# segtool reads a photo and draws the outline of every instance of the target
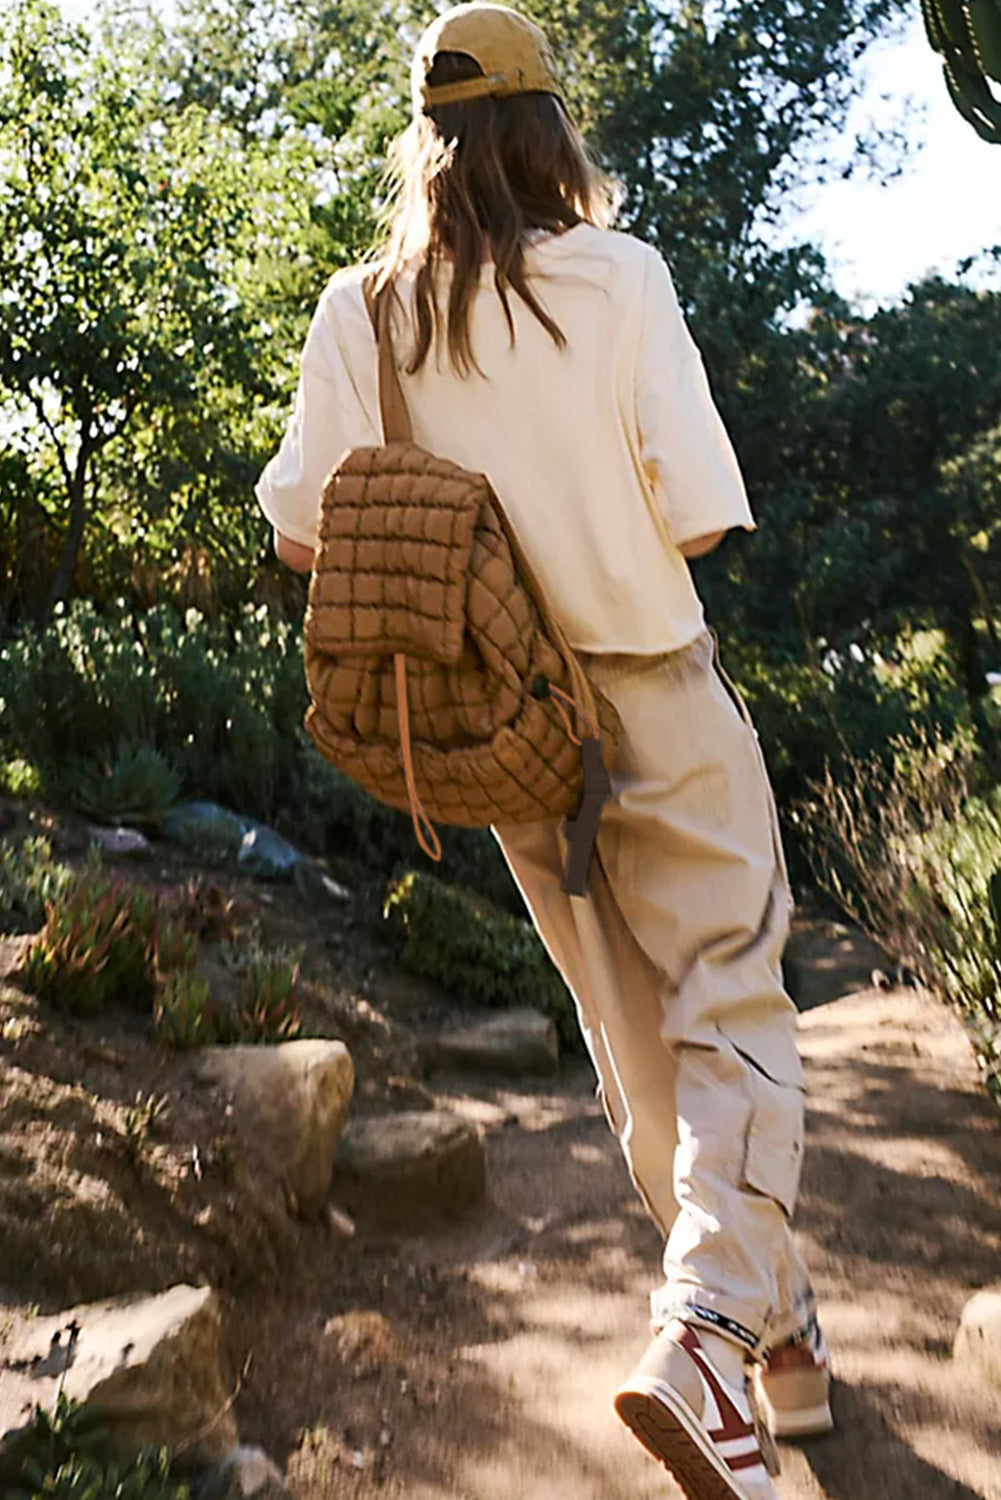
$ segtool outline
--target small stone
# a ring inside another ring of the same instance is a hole
[[[360,1308],[331,1318],[324,1325],[323,1334],[341,1362],[350,1367],[355,1375],[366,1375],[375,1373],[389,1365],[398,1365],[402,1354],[402,1348],[399,1338],[387,1318],[378,1311]]]
[[[350,902],[353,898],[353,893],[334,879],[316,862],[302,858],[293,866],[293,878],[297,889],[304,898],[319,905],[327,905],[332,902],[341,904]]]
[[[416,1232],[452,1219],[481,1204],[487,1187],[482,1133],[474,1124],[443,1111],[408,1112],[353,1120],[345,1133],[335,1163],[335,1190],[338,1201],[367,1226],[388,1232]]]
[[[552,1073],[558,1067],[559,1049],[555,1022],[531,1008],[517,1008],[500,1014],[476,1025],[445,1033],[424,1043],[422,1050],[431,1062],[477,1071],[518,1075]]]
[[[353,1238],[356,1232],[356,1227],[353,1220],[346,1214],[337,1209],[329,1203],[325,1210],[325,1215],[327,1226],[331,1233],[340,1238]]]
[[[1001,1389],[1001,1284],[978,1291],[965,1305],[954,1344],[954,1359],[966,1368],[972,1368],[992,1385]]]
[[[88,825],[87,834],[91,844],[97,845],[112,855],[147,857],[153,852],[150,842],[139,830],[123,827],[108,827]]]
[[[281,1471],[266,1453],[258,1447],[242,1446],[237,1448],[204,1476],[197,1488],[197,1500],[284,1500],[289,1494]]]

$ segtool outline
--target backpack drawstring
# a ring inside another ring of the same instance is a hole
[[[403,653],[395,653],[394,657],[400,739],[408,797],[415,834],[422,849],[435,861],[440,861],[442,854],[440,841],[422,803],[417,789],[413,764],[407,689],[406,658]],[[600,742],[600,730],[594,718],[577,700],[545,679],[545,689],[551,697],[572,742],[579,746],[584,742],[575,732],[567,708],[575,710],[591,731],[591,738]],[[425,829],[430,837],[433,847],[425,836]]]
[[[410,809],[416,836],[421,847],[434,861],[441,861],[441,845],[435,830],[426,813],[417,791],[413,766],[409,719],[405,655],[397,652],[394,657],[396,674],[397,704],[401,745]],[[434,847],[429,844],[423,833],[426,828]]]

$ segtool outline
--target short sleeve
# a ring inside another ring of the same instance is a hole
[[[642,460],[676,546],[704,535],[733,528],[754,529],[755,525],[735,454],[711,394],[701,355],[686,325],[667,266],[656,252],[651,251],[646,260],[636,374],[636,405]]]
[[[333,299],[329,288],[316,310],[302,354],[299,378],[291,413],[280,447],[263,471],[255,488],[256,499],[269,522],[283,535],[304,546],[315,547],[319,523],[322,492],[330,472],[350,448],[380,440],[359,397],[357,385],[347,365],[334,322]],[[374,353],[366,350],[367,357],[374,361]]]

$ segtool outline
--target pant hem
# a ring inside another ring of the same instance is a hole
[[[655,1293],[652,1302],[652,1326],[655,1333],[660,1332],[665,1325],[676,1318],[692,1325],[722,1335],[745,1350],[752,1359],[762,1362],[771,1341],[768,1320],[756,1318],[750,1323],[745,1316],[733,1316],[735,1310],[729,1301],[708,1295],[682,1296],[668,1301]]]

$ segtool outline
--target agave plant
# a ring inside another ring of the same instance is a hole
[[[163,754],[148,745],[134,746],[122,741],[112,756],[88,762],[75,762],[65,774],[65,789],[69,800],[85,815],[105,824],[129,824],[158,827],[180,795],[181,779],[175,768]]]

